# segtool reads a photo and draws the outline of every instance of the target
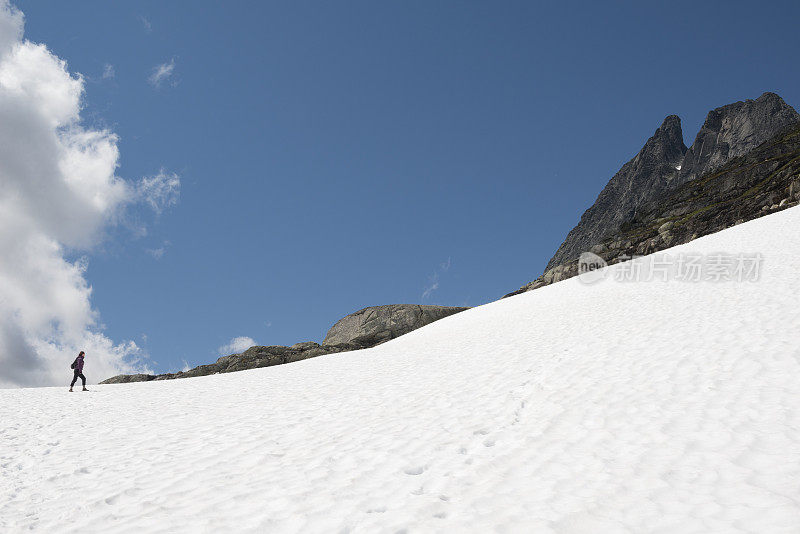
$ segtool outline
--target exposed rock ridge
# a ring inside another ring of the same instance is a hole
[[[241,353],[220,357],[215,363],[199,366],[183,372],[154,375],[139,374],[133,375],[119,375],[105,380],[100,384],[137,382],[202,376],[219,373],[225,373],[294,362],[322,355],[368,348],[400,336],[411,331],[468,308],[424,305],[400,304],[364,308],[339,320],[328,332],[322,345],[314,342],[304,342],[288,346],[254,346]]]
[[[154,375],[139,374],[133,375],[117,375],[99,383],[104,384],[138,382],[156,380],[164,380],[202,376],[220,373],[224,373],[288,363],[310,358],[321,355],[365,348],[357,345],[336,345],[322,346],[313,342],[304,342],[289,346],[254,346],[241,353],[220,357],[215,363],[198,366],[187,371]]]

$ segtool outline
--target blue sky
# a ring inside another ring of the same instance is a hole
[[[536,277],[569,230],[618,168],[634,155],[669,113],[681,116],[687,146],[711,108],[772,91],[799,107],[800,4],[794,3],[669,3],[391,2],[49,2],[28,0],[15,3],[25,14],[25,39],[42,43],[85,77],[84,123],[112,129],[119,137],[119,177],[139,177],[167,169],[181,176],[180,202],[158,215],[147,215],[146,237],[121,224],[90,255],[86,276],[106,335],[116,341],[133,340],[149,353],[153,370],[162,372],[214,361],[220,347],[238,335],[269,345],[322,339],[333,321],[364,306],[403,302],[475,306],[495,299]],[[152,78],[158,65],[164,65],[160,80]]]

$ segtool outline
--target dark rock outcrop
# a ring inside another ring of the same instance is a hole
[[[756,148],[743,155],[733,159],[723,166],[685,183],[654,200],[639,207],[633,217],[623,223],[601,242],[592,247],[590,251],[602,257],[609,265],[626,261],[638,255],[651,254],[762,216],[800,204],[800,123],[796,122]],[[578,261],[573,259],[550,270],[529,284],[506,296],[511,296],[578,275]]]
[[[289,363],[306,359],[321,355],[360,349],[364,347],[353,344],[346,344],[330,345],[323,347],[313,342],[303,342],[290,346],[254,346],[241,353],[220,357],[215,363],[199,366],[186,371],[156,375],[119,375],[105,380],[100,384],[108,384],[195,377],[221,373],[225,373]]]
[[[425,305],[400,304],[364,308],[339,320],[328,332],[323,342],[323,346],[332,344],[351,343],[366,346],[374,346],[453,314],[466,310],[468,308]]]
[[[784,128],[800,120],[800,115],[775,93],[765,93],[757,99],[730,104],[711,111],[691,147],[687,149],[683,143],[679,117],[669,116],[636,156],[622,167],[601,192],[596,201],[583,215],[577,226],[573,228],[546,266],[545,273],[575,260],[582,252],[590,250],[618,228],[622,222],[634,218],[640,207],[660,197],[666,192],[718,168],[733,158],[745,154],[773,136]]]
[[[662,124],[635,157],[625,164],[611,179],[599,195],[596,201],[582,216],[577,226],[572,229],[547,266],[548,269],[575,258],[601,240],[609,230],[614,228],[633,215],[636,207],[656,197],[669,188],[671,182],[679,180],[679,170],[686,148],[683,141],[680,119],[672,114],[664,120]]]
[[[137,374],[133,375],[118,375],[99,383],[110,384],[184,378],[239,371],[294,362],[322,355],[362,349],[371,347],[397,337],[454,313],[468,309],[452,307],[409,305],[388,305],[365,308],[338,321],[329,331],[322,345],[314,342],[303,342],[288,346],[254,346],[241,353],[220,357],[215,363],[199,366],[186,371],[156,375]]]
[[[101,384],[112,383],[118,383],[141,382],[154,380],[158,377],[156,375],[140,374],[134,374],[132,375],[119,375],[100,382]]]

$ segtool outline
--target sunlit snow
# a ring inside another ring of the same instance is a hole
[[[796,533],[800,524],[800,237],[800,210],[795,207],[670,250],[763,254],[764,261],[759,282],[617,282],[612,275],[590,286],[573,279],[454,315],[374,349],[326,356],[287,365],[192,379],[91,387],[88,393],[67,393],[71,355],[64,354],[64,388],[0,390],[0,532],[375,532],[692,533],[723,532]],[[87,355],[86,374],[93,378],[91,354]]]

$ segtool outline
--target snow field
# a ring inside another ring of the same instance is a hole
[[[669,251],[760,252],[765,258],[758,282],[601,282],[590,286],[573,279],[457,314],[375,348],[250,371],[183,380],[90,387],[93,392],[68,394],[63,388],[0,390],[0,532],[411,532],[658,533],[800,533],[800,308],[797,304],[800,273],[800,210],[794,208],[702,238]],[[87,357],[86,374],[91,377],[91,355]],[[66,363],[65,385],[71,377]]]

